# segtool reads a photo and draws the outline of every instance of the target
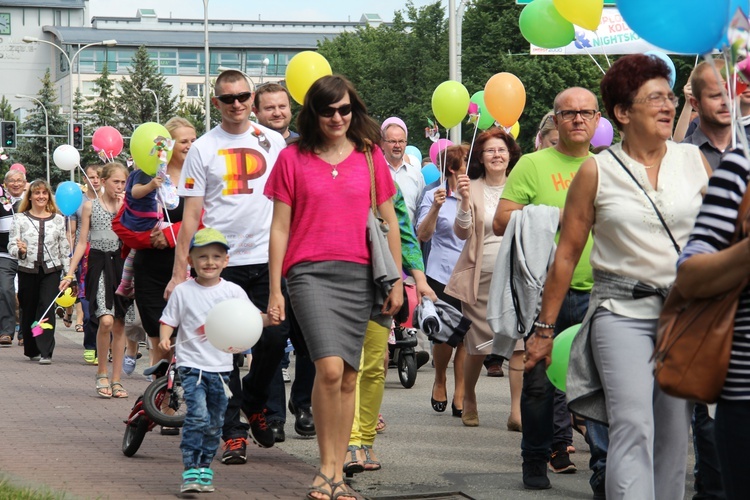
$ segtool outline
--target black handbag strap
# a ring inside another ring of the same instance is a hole
[[[610,149],[607,150],[622,167],[627,173],[638,187],[639,187],[651,204],[656,214],[670,239],[679,257],[681,253],[681,249],[672,234],[665,220],[652,199],[648,194],[644,187],[640,184],[633,174],[625,165],[619,157]]]

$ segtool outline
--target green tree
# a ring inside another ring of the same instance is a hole
[[[156,105],[152,93],[143,90],[147,88],[153,90],[158,97],[160,121],[165,122],[175,114],[176,104],[176,98],[172,96],[172,86],[166,83],[166,78],[158,72],[156,65],[150,58],[146,46],[141,46],[134,55],[129,70],[129,76],[121,81],[121,90],[118,96],[118,111],[122,121],[120,130],[128,135],[139,125],[145,122],[156,121]]]
[[[94,82],[94,96],[87,98],[89,102],[88,108],[90,119],[89,124],[95,128],[102,126],[115,126],[119,125],[119,119],[117,113],[117,101],[116,88],[114,82],[110,78],[110,73],[106,62],[103,67],[100,76]]]
[[[28,134],[32,137],[18,137],[18,148],[13,157],[15,161],[22,163],[27,168],[27,179],[46,178],[46,153],[45,130],[45,118],[44,113],[38,102],[20,128],[21,134]],[[52,185],[56,186],[59,182],[69,179],[70,174],[56,167],[52,159],[52,155],[56,147],[67,143],[68,125],[68,119],[60,114],[60,109],[56,102],[57,98],[53,83],[48,69],[41,81],[42,85],[36,97],[45,107],[48,115],[50,136],[58,135],[62,137],[50,137],[50,169]]]
[[[196,129],[196,134],[199,137],[205,133],[205,102],[204,98],[194,99],[185,99],[183,95],[177,108],[176,115],[184,118],[190,121]],[[221,115],[219,111],[215,106],[211,105],[211,127],[213,128],[221,122]]]
[[[409,141],[424,150],[428,149],[430,143],[420,131],[427,126],[427,118],[431,116],[431,95],[437,85],[448,79],[448,26],[444,11],[439,2],[416,9],[411,1],[406,4],[406,11],[396,11],[392,25],[383,24],[376,28],[366,27],[351,33],[344,33],[333,39],[323,41],[319,47],[319,52],[328,59],[334,72],[347,76],[354,84],[372,116],[381,121],[390,116],[395,115],[403,118],[411,132]]]
[[[13,121],[16,119],[11,105],[4,95],[0,99],[0,120],[5,121]]]

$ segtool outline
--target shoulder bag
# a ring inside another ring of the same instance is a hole
[[[659,320],[657,332],[657,343],[653,356],[655,363],[655,377],[662,390],[669,395],[702,403],[713,403],[718,400],[724,385],[730,361],[735,317],[740,297],[748,282],[747,278],[733,288],[715,297],[687,300],[676,286],[672,287],[663,307]],[[742,226],[750,208],[750,189],[747,189],[740,205],[734,233],[730,246],[736,243],[742,237]]]

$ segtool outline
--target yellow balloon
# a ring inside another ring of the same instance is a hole
[[[518,121],[510,128],[509,134],[510,133],[513,138],[517,140],[520,132],[520,125]]]
[[[70,307],[75,303],[76,299],[72,294],[72,289],[68,287],[63,294],[58,297],[55,301],[58,305],[64,308]]]
[[[303,104],[306,93],[315,81],[324,76],[331,75],[332,71],[329,63],[323,56],[316,52],[310,51],[304,51],[295,55],[288,63],[285,75],[286,85],[293,99],[299,104]]]
[[[603,10],[603,0],[552,0],[556,9],[563,18],[572,23],[588,30],[595,31],[600,24]]]

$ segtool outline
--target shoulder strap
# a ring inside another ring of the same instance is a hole
[[[370,177],[370,188],[371,208],[373,213],[377,214],[376,188],[374,171],[374,167],[372,155],[371,143],[368,141],[366,141],[365,146],[365,154],[368,165]]]
[[[643,187],[621,160],[610,148],[608,151],[627,173],[638,187],[639,187],[651,204],[656,214],[670,239],[679,257],[681,249],[677,243],[670,230],[666,222],[654,202]]]

